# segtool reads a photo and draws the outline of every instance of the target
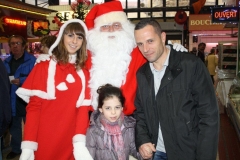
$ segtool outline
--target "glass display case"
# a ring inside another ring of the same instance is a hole
[[[228,75],[228,78],[234,78],[236,76],[237,70],[237,41],[221,41],[219,42],[218,43],[218,47],[219,53],[218,58],[219,56],[218,68],[224,72],[224,73]]]
[[[236,131],[239,139],[240,141],[240,75],[239,75],[235,78],[234,78],[231,86],[229,90],[228,99],[229,97],[228,106],[226,109],[228,115],[234,125]]]

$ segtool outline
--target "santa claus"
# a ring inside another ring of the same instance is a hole
[[[109,83],[113,85],[121,88],[126,100],[124,110],[125,115],[131,115],[135,109],[134,104],[135,94],[137,86],[136,79],[136,73],[139,67],[146,62],[146,60],[136,46],[134,36],[134,25],[128,20],[125,12],[123,11],[122,6],[120,1],[112,1],[107,3],[99,4],[95,5],[90,11],[85,18],[85,22],[89,30],[88,39],[88,48],[91,52],[88,58],[88,66],[90,70],[90,80],[89,85],[91,90],[92,100],[92,104],[95,109],[97,108],[97,99],[98,95],[96,91],[99,86]],[[175,49],[179,50],[186,49],[179,44],[175,44],[174,47]]]

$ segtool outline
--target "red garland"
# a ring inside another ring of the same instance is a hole
[[[175,18],[175,22],[181,25],[182,24],[184,24],[187,20],[187,15],[185,11],[181,10],[180,10],[176,12]]]

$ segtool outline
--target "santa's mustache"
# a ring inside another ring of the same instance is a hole
[[[135,42],[132,36],[128,34],[124,31],[106,32],[101,32],[96,30],[93,32],[94,31],[90,32],[90,33],[88,37],[88,49],[89,49],[94,52],[99,52],[97,51],[102,50],[108,48],[108,50],[111,48],[118,50],[120,49],[121,51],[124,47],[127,50],[132,50],[135,46]]]

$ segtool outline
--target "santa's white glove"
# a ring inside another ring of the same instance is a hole
[[[31,149],[22,149],[22,154],[21,152],[20,159],[18,160],[34,160],[34,151]]]
[[[172,44],[173,43],[169,40],[168,39],[168,44],[171,44],[173,45],[173,49],[177,51],[185,52],[189,52],[188,51],[185,47],[178,43],[176,43]]]
[[[39,54],[37,59],[36,60],[35,64],[40,63],[42,61],[50,60],[50,55],[48,54]]]
[[[20,156],[20,159],[18,160],[34,160],[35,156],[34,155],[34,151],[36,151],[38,147],[38,143],[33,141],[22,141],[21,146],[22,152]]]
[[[93,160],[93,159],[90,154],[86,146],[86,136],[82,134],[76,134],[73,138],[73,152],[75,160]]]
[[[75,160],[93,160],[93,159],[90,154],[88,150],[85,145],[85,142],[79,142],[81,141],[73,143],[74,150],[73,151],[74,156]]]

